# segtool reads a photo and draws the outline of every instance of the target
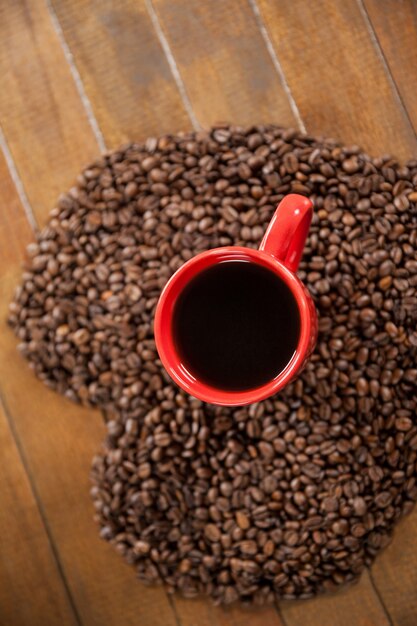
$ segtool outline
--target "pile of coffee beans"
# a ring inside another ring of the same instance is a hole
[[[113,543],[144,581],[162,580],[170,591],[179,590],[189,597],[203,591],[217,602],[246,601],[260,604],[281,598],[307,597],[355,579],[389,540],[396,521],[411,509],[417,495],[417,160],[402,166],[392,157],[371,158],[355,146],[343,147],[332,141],[273,126],[233,127],[222,125],[205,132],[166,136],[104,155],[81,174],[75,187],[60,199],[47,226],[29,248],[23,281],[11,306],[10,321],[21,341],[20,348],[39,377],[68,398],[112,412],[104,452],[94,460],[92,494],[103,537]],[[245,408],[214,407],[187,396],[172,383],[158,360],[151,326],[158,297],[169,276],[190,257],[209,248],[225,245],[258,246],[278,201],[291,191],[309,196],[315,205],[315,214],[299,274],[312,292],[319,314],[319,338],[315,353],[301,375],[279,395]]]

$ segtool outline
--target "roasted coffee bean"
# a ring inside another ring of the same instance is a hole
[[[239,510],[236,514],[236,520],[238,525],[241,529],[246,530],[250,527],[250,521],[246,514],[240,511]]]
[[[323,509],[327,512],[333,512],[337,511],[339,507],[339,503],[336,497],[327,497],[322,501],[322,505]]]
[[[212,542],[218,542],[221,536],[221,532],[215,524],[208,524],[204,529],[204,534],[207,539]]]
[[[354,498],[353,503],[353,507],[355,514],[359,516],[363,516],[366,514],[367,510],[367,506],[364,498],[359,496]]]
[[[400,431],[407,431],[411,429],[413,425],[411,418],[403,416],[396,418],[395,425],[396,429]]]
[[[180,590],[188,597],[207,592],[217,602],[229,603],[239,599],[260,604],[282,598],[308,597],[355,579],[389,540],[396,519],[408,512],[417,496],[416,479],[417,428],[414,419],[417,403],[417,292],[417,161],[401,167],[389,156],[373,159],[359,150],[270,125],[244,129],[222,124],[211,130],[156,138],[104,155],[84,171],[71,191],[60,198],[48,224],[29,248],[22,284],[11,305],[9,320],[19,337],[21,351],[44,382],[70,399],[111,411],[104,451],[94,461],[92,494],[102,535],[136,568],[139,578],[148,582],[165,581],[170,591]],[[278,395],[248,407],[216,407],[189,397],[170,380],[157,358],[152,327],[156,304],[163,286],[175,270],[196,253],[218,246],[241,245],[257,248],[278,201],[290,191],[309,195],[316,210],[299,272],[313,296],[320,317],[317,348],[300,376]]]

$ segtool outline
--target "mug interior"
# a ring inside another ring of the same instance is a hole
[[[277,392],[292,378],[302,365],[308,353],[312,334],[310,297],[299,279],[282,264],[269,254],[262,251],[239,247],[224,247],[201,253],[184,264],[170,279],[162,292],[156,311],[154,326],[156,344],[161,361],[173,380],[188,393],[206,402],[223,405],[243,405],[261,400]],[[245,261],[265,267],[284,281],[291,291],[298,308],[300,319],[300,331],[297,345],[294,354],[283,370],[271,380],[257,387],[240,391],[220,389],[200,380],[184,362],[177,350],[173,333],[173,318],[175,305],[179,296],[188,283],[201,272],[215,265],[230,261]]]

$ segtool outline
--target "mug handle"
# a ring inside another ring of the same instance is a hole
[[[270,222],[260,245],[259,249],[271,255],[281,262],[292,272],[296,272],[302,255],[309,229],[313,214],[313,206],[311,201],[307,197],[296,194],[289,194],[280,202]]]

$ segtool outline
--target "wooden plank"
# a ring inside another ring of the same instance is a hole
[[[7,306],[20,275],[18,260],[30,232],[15,189],[1,160],[2,193],[0,197],[0,213],[2,220],[0,234],[0,251],[8,251],[0,256],[0,387],[11,417],[16,435],[43,509],[52,541],[80,619],[85,626],[126,626],[140,623],[144,626],[176,626],[175,617],[162,588],[145,589],[137,583],[134,573],[111,548],[99,539],[98,530],[93,521],[93,509],[89,496],[89,474],[92,455],[98,450],[106,431],[100,413],[80,409],[44,387],[35,377],[16,350],[17,340],[5,324]],[[18,95],[1,93],[3,129],[23,178],[27,195],[35,202],[34,211],[39,224],[43,223],[57,191],[63,191],[80,168],[87,155],[89,160],[97,151],[97,144],[89,125],[83,121],[77,93],[68,88],[60,89],[69,70],[58,46],[52,45],[55,35],[45,21],[50,19],[42,5],[27,4],[24,8],[20,5],[10,3],[5,14],[7,29],[2,23],[1,30],[21,49],[12,53],[13,58],[35,58],[34,83],[29,75],[8,77],[7,84],[16,87]],[[38,110],[40,100],[47,111],[52,109],[49,130],[44,142],[53,144],[52,155],[59,157],[62,124],[68,123],[74,135],[58,165],[51,162],[42,147],[34,149],[33,159],[40,159],[36,167],[32,167],[26,142],[32,143],[39,135],[39,142],[46,131],[44,115]],[[58,84],[34,101],[30,96],[37,83],[38,77],[52,74]],[[80,114],[77,122],[70,109]],[[18,89],[26,88],[26,98]],[[19,110],[12,115],[9,110],[14,107]],[[13,65],[8,74],[14,74]],[[32,21],[28,27],[28,14]]]
[[[0,475],[0,490],[1,496],[0,523],[0,618],[6,626],[23,626],[27,624],[34,626],[43,626],[47,623],[65,626],[76,626],[77,621],[69,600],[64,583],[56,563],[40,513],[25,470],[8,424],[4,408],[0,402],[0,444],[2,468]]]
[[[115,624],[172,624],[172,615],[165,615],[165,606],[160,596],[149,596],[150,592],[160,592],[154,589],[145,590],[133,581],[133,574],[109,548],[98,542],[95,529],[91,525],[91,517],[85,482],[76,489],[73,483],[85,479],[91,455],[101,434],[95,431],[100,429],[89,416],[79,416],[79,410],[46,390],[28,376],[22,377],[18,387],[12,387],[10,394],[18,414],[24,416],[18,418],[21,430],[30,429],[35,413],[37,420],[36,428],[47,433],[46,445],[52,448],[58,444],[58,450],[52,459],[46,459],[48,470],[43,473],[42,460],[46,446],[32,426],[32,431],[26,442],[29,463],[35,468],[34,475],[40,478],[39,488],[46,494],[48,502],[48,519],[52,519],[51,528],[58,547],[65,546],[62,552],[64,571],[72,571],[71,588],[76,591],[76,598],[83,597],[83,603],[91,605],[83,609],[82,618],[86,623]],[[75,449],[80,455],[80,463],[84,465],[84,469],[71,478],[62,479],[59,475],[64,470],[61,459],[72,459]],[[24,404],[18,397],[22,384],[29,389],[29,397],[35,399],[30,407],[28,398]],[[237,608],[223,613],[223,609],[216,609],[219,613],[218,621],[221,615],[230,616],[236,610],[240,624],[244,613]],[[260,624],[257,610],[249,618],[248,625]],[[49,473],[58,474],[58,478],[52,477],[53,488],[51,492]],[[80,550],[87,553],[85,559],[77,559]],[[34,396],[30,384],[37,385],[39,389]],[[60,497],[62,513],[56,510],[59,506],[55,500]],[[6,372],[6,364],[0,364],[0,374]],[[105,549],[109,558],[96,555]],[[146,607],[135,606],[139,597]],[[56,443],[54,439],[64,437],[65,442]],[[107,581],[103,582],[103,567],[107,574]],[[84,450],[86,440],[89,440],[90,449]],[[190,616],[197,623],[198,612]],[[54,422],[63,423],[63,428],[58,428]],[[12,378],[16,377],[17,367],[12,371]],[[72,527],[76,524],[81,528],[80,532]],[[90,577],[85,577],[87,569]],[[156,621],[159,614],[161,622]],[[19,364],[22,370],[25,364]],[[89,433],[90,427],[95,432]],[[78,560],[78,567],[73,565]],[[56,420],[55,410],[59,416]]]
[[[172,3],[167,0],[156,0],[152,4],[161,27],[172,51],[196,117],[205,127],[221,119],[231,120],[237,123],[246,124],[262,121],[273,121],[286,125],[297,125],[286,94],[266,48],[254,16],[248,5],[235,0],[218,3],[209,3],[181,0]],[[209,599],[203,598],[192,600],[174,596],[176,613],[183,626],[260,626],[267,622],[270,626],[283,626],[275,607],[246,609],[236,606],[228,608],[214,607]]]
[[[11,152],[18,166],[22,180],[31,204],[35,211],[49,211],[58,194],[72,183],[81,165],[88,162],[97,155],[98,148],[68,65],[46,9],[43,2],[17,0],[0,3],[0,72],[2,84],[0,91],[0,115],[2,128]]]
[[[415,510],[401,522],[395,532],[394,540],[377,559],[372,569],[372,577],[390,615],[394,626],[415,626],[417,617],[417,510]]]
[[[320,1],[313,3],[302,3],[298,0],[275,3],[259,0],[261,11],[286,77],[308,131],[336,136],[344,141],[358,142],[374,154],[390,151],[403,158],[410,158],[416,151],[415,133],[399,102],[381,59],[371,41],[366,28],[366,20],[354,3]],[[365,0],[365,4],[408,113],[415,125],[417,105],[412,91],[417,64],[415,35],[416,17],[411,2],[401,2],[401,10],[392,0],[382,3],[372,0]],[[373,569],[373,579],[392,620],[399,626],[413,626],[417,612],[417,581],[415,564],[410,555],[415,553],[414,545],[417,540],[417,518],[412,516],[401,526],[410,529],[398,532],[395,541],[377,561]],[[359,586],[331,597],[319,598],[308,603],[287,608],[283,605],[282,613],[288,626],[329,625],[385,623],[386,617],[368,575],[361,580]],[[304,46],[300,46],[298,38],[294,37],[301,15],[304,28],[309,30]]]
[[[2,384],[21,444],[45,511],[53,540],[78,611],[84,625],[133,626],[139,623],[145,626],[175,626],[174,616],[165,594],[161,588],[144,588],[136,581],[134,573],[111,548],[99,539],[98,530],[93,521],[93,510],[89,495],[89,473],[92,457],[97,451],[104,436],[104,425],[97,413],[76,408],[35,380],[23,361],[16,356],[15,342],[4,332],[0,339],[0,375]]]
[[[145,589],[136,581],[134,573],[111,548],[98,538],[98,530],[93,521],[93,509],[89,496],[89,474],[92,456],[98,451],[106,430],[99,412],[79,408],[46,388],[34,376],[16,350],[16,341],[11,331],[5,327],[6,308],[19,275],[18,268],[5,260],[0,267],[2,277],[0,285],[0,386],[14,424],[15,429],[45,513],[53,542],[76,607],[84,625],[128,626],[140,623],[144,626],[175,626],[174,615],[162,588]],[[0,234],[0,251],[9,234],[9,229],[3,228]],[[8,211],[8,198],[1,194],[0,211]]]
[[[99,124],[109,147],[113,147],[128,140],[140,140],[152,135],[188,129],[192,125],[186,112],[166,58],[143,3],[132,0],[125,0],[115,3],[111,0],[52,0],[51,4],[55,12],[78,69]]]
[[[172,49],[196,115],[203,124],[208,124],[219,118],[236,120],[241,123],[249,123],[256,119],[267,119],[284,123],[295,123],[278,118],[270,102],[263,108],[265,95],[270,89],[250,92],[251,69],[256,73],[263,64],[258,60],[264,53],[264,44],[259,39],[259,33],[251,32],[252,17],[248,16],[247,9],[243,3],[207,3],[181,2],[171,3],[167,0],[154,0],[154,5],[160,22]],[[368,625],[388,626],[388,620],[366,574],[360,585],[333,598],[316,599],[311,604],[315,619],[309,622],[310,626],[320,624],[319,616],[323,611],[323,626],[338,623],[334,615],[341,617],[340,626],[354,623],[365,624],[364,619],[368,614]],[[237,607],[226,610],[212,607],[204,600],[189,601],[175,597],[176,611],[184,626],[220,626],[243,622],[249,626],[254,626],[262,623],[281,624],[280,618],[273,608],[248,612]],[[287,625],[304,624],[305,603],[292,606],[284,604],[282,614]],[[246,95],[248,102],[236,100],[235,95]],[[346,606],[353,602],[352,613],[346,613]],[[255,48],[259,51],[257,56],[252,53]],[[348,622],[346,615],[351,616],[353,621]],[[277,74],[273,80],[277,85]],[[248,58],[244,53],[249,49]]]
[[[230,607],[223,607],[213,606],[213,604],[205,599],[185,599],[175,595],[175,604],[177,614],[180,618],[182,626],[284,626],[284,625],[274,607],[257,607],[243,608],[237,605],[233,605]]]
[[[0,275],[0,287],[7,278],[8,273],[16,274],[16,267],[20,265],[25,249],[27,245],[33,237],[33,233],[9,173],[5,158],[0,148],[0,175],[1,187],[0,204],[4,206],[4,210],[0,210],[0,264],[2,271]]]
[[[28,623],[41,626],[47,623],[57,623],[74,626],[77,622],[45,528],[25,469],[8,424],[4,408],[0,403],[0,448],[1,452],[0,491],[0,622],[11,626],[23,626]],[[32,232],[17,195],[3,156],[0,151],[1,206],[0,215],[0,300],[3,305],[0,333],[11,333],[4,327],[5,309],[10,297],[10,290],[6,287],[13,282],[25,247],[32,237]]]
[[[377,0],[363,0],[367,12],[392,75],[411,120],[415,131],[417,130],[417,101],[415,95],[415,86],[417,82],[417,6],[414,0],[402,0],[400,5],[397,0],[385,0],[381,2]]]
[[[0,491],[1,497],[0,518],[0,618],[2,623],[12,626],[22,626],[26,624],[41,625],[48,623],[60,623],[74,626],[78,623],[66,587],[66,582],[60,571],[25,468],[8,424],[3,405],[0,403],[0,445],[2,464],[0,475]],[[11,296],[11,285],[16,279],[24,248],[33,235],[12,181],[3,155],[0,151],[0,176],[2,192],[0,198],[0,289],[1,323],[0,334],[11,334],[5,323],[6,308]]]
[[[342,589],[335,593],[317,597],[317,598],[301,602],[285,603],[281,604],[281,614],[287,626],[390,626],[390,620],[380,602],[373,587],[367,570],[362,576],[358,584],[346,589]]]
[[[261,66],[267,67],[272,62],[264,60],[265,46],[253,29],[253,17],[248,15],[247,7],[241,3],[200,3],[183,1],[171,3],[167,0],[154,0],[153,4],[175,57],[189,97],[198,118],[204,124],[209,124],[219,118],[236,120],[241,123],[249,123],[256,119],[265,119],[290,124],[295,122],[276,117],[275,109],[264,98],[271,89],[251,90],[252,70],[256,74]],[[338,623],[334,615],[341,618],[340,625],[348,624],[346,615],[353,617],[351,623],[365,624],[364,619],[369,615],[367,624],[387,626],[389,622],[366,574],[359,586],[332,598],[316,599],[312,603],[315,620],[308,622],[312,626],[320,623],[319,616],[323,612],[324,625]],[[246,612],[238,607],[229,609],[213,608],[206,600],[185,600],[175,597],[176,611],[184,626],[220,626],[243,622],[251,626],[266,623],[277,624],[282,623],[273,608]],[[302,603],[292,607],[284,604],[282,613],[287,625],[306,624],[303,620],[306,605]],[[346,608],[353,601],[352,613],[346,613]],[[247,97],[248,101],[236,100],[237,95]],[[279,78],[276,74],[271,83],[277,84]],[[273,99],[278,102],[276,94]]]
[[[297,124],[286,93],[266,47],[254,15],[248,3],[237,0],[226,0],[222,2],[201,2],[197,0],[154,0],[153,4],[163,31],[170,45],[192,106],[199,121],[206,127],[219,119],[241,124],[251,124],[261,122],[271,122],[293,126]]]
[[[417,144],[415,133],[386,70],[383,59],[371,39],[366,22],[358,4],[341,0],[317,0],[311,3],[300,0],[282,0],[278,2],[259,0],[260,10],[285,76],[308,132],[336,137],[345,142],[358,143],[373,154],[390,152],[404,159],[416,154]]]

